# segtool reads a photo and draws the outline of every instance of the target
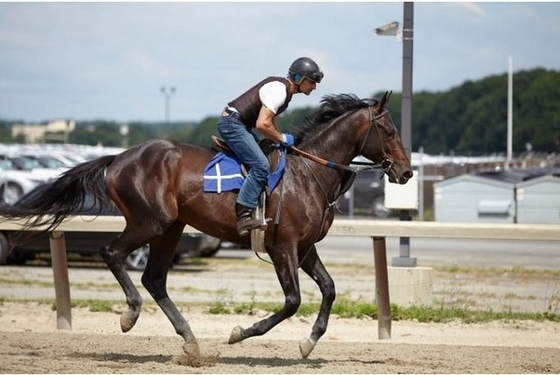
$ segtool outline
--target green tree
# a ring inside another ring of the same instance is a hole
[[[507,146],[507,74],[488,76],[478,81],[468,81],[445,92],[429,92],[425,91],[414,93],[412,104],[412,147],[415,152],[422,145],[425,152],[434,154],[454,152],[460,154],[505,153]],[[527,144],[531,144],[533,150],[541,152],[558,152],[560,148],[560,72],[539,68],[515,73],[513,79],[513,153],[524,152]],[[174,139],[210,147],[212,134],[217,134],[217,117],[211,116],[197,123],[191,122],[155,123],[134,122],[129,124],[128,144],[132,146],[156,138]],[[77,121],[75,130],[70,136],[70,142],[80,144],[118,146],[122,145],[122,138],[119,131],[121,124],[113,121]],[[293,108],[281,114],[276,121],[283,132],[293,132],[302,124],[304,117],[315,110],[319,104],[319,100],[316,107]],[[397,127],[401,130],[401,94],[396,92],[391,95],[388,108]],[[0,124],[0,141],[7,143],[20,142],[24,139],[11,139],[11,126],[17,122],[4,120]],[[385,92],[381,91],[373,93],[372,98],[380,99]]]

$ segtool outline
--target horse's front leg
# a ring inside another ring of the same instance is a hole
[[[326,331],[331,310],[336,295],[334,282],[322,263],[318,256],[315,246],[309,249],[308,254],[302,254],[303,260],[301,266],[302,270],[312,278],[317,284],[322,294],[322,300],[320,310],[317,318],[313,326],[311,334],[309,338],[303,339],[300,343],[300,350],[303,358],[306,358],[314,348],[316,344]]]
[[[269,317],[258,322],[246,329],[239,326],[235,327],[230,336],[228,343],[233,344],[241,341],[250,337],[263,335],[279,323],[295,314],[301,303],[301,299],[299,286],[298,269],[296,249],[276,248],[269,253],[273,262],[278,279],[282,287],[285,297],[285,303],[281,310],[280,310]]]

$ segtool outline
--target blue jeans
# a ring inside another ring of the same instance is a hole
[[[243,164],[249,168],[248,174],[239,192],[237,199],[237,203],[250,208],[255,208],[258,203],[259,196],[265,185],[270,167],[268,160],[258,145],[259,138],[240,121],[234,118],[222,116],[218,122],[218,131],[221,137],[228,145]]]

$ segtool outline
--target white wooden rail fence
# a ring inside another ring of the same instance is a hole
[[[371,237],[373,241],[374,260],[376,280],[376,293],[378,308],[378,339],[387,339],[391,337],[391,316],[387,266],[386,244],[385,237],[493,239],[560,241],[560,225],[522,224],[446,223],[403,221],[354,220],[336,219],[329,232],[328,236],[364,236]],[[70,293],[64,232],[81,231],[102,232],[122,232],[125,222],[122,217],[92,216],[76,216],[59,225],[55,231],[51,232],[50,244],[57,310],[57,329],[71,329],[71,316]],[[21,222],[7,222],[0,222],[0,230],[19,230],[22,226]],[[187,226],[184,232],[198,232],[194,228]]]

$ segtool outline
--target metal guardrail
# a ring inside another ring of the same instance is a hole
[[[367,220],[354,220],[336,219],[330,229],[328,236],[364,236],[371,237],[373,241],[374,258],[376,277],[376,292],[378,307],[378,335],[380,339],[387,339],[391,337],[391,316],[386,254],[386,237],[399,237],[497,239],[532,240],[560,241],[560,225],[522,224],[459,223]],[[67,268],[66,248],[64,236],[64,232],[80,231],[101,232],[120,232],[124,229],[125,221],[123,217],[117,216],[75,216],[60,224],[55,230],[51,232],[50,243],[57,309],[57,329],[71,329],[70,291]],[[20,230],[25,222],[9,221],[0,222],[0,230]],[[191,233],[200,232],[190,226],[186,226],[184,232]]]

